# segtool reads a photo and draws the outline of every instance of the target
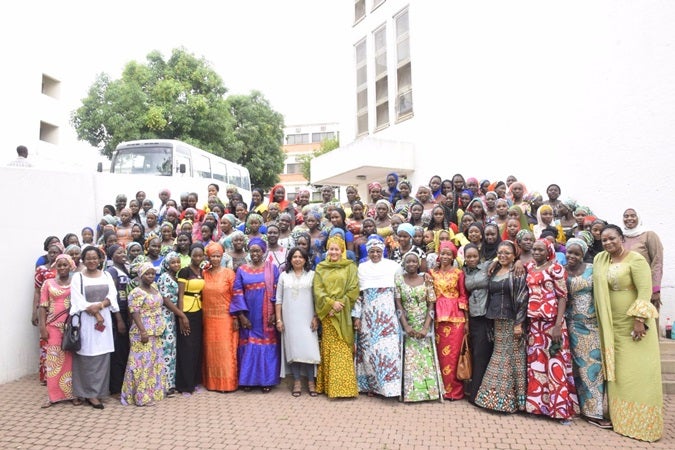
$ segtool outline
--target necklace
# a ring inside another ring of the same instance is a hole
[[[625,250],[622,246],[621,252],[616,256],[616,261],[614,256],[610,255],[610,264],[612,264],[620,262],[622,257],[625,252]]]

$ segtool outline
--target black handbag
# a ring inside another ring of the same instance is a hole
[[[81,348],[80,323],[80,318],[81,312],[70,316],[65,323],[63,336],[61,346],[62,350],[66,351],[75,352],[79,351]]]

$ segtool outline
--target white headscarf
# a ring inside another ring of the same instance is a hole
[[[636,237],[642,234],[648,230],[643,224],[640,216],[635,209],[631,208],[627,208],[624,213],[629,210],[633,210],[635,212],[637,219],[637,225],[633,228],[627,228],[624,224],[623,229],[623,233],[624,237]]]

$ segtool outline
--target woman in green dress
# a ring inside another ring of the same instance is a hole
[[[609,410],[614,432],[648,442],[659,440],[663,432],[663,401],[658,334],[655,322],[658,313],[650,300],[652,293],[651,270],[644,257],[635,252],[628,251],[623,247],[624,238],[621,228],[615,225],[608,225],[602,230],[601,239],[604,250],[595,257],[593,267],[593,284],[602,349],[604,374],[607,381]]]

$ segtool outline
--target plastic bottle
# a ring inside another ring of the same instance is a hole
[[[666,339],[671,339],[673,338],[672,333],[672,326],[671,319],[668,317],[666,320],[665,331],[665,335]]]

